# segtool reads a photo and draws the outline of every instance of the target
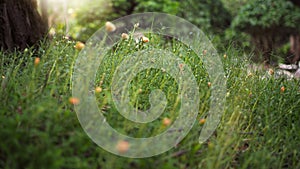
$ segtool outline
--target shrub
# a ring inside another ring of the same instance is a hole
[[[206,0],[187,0],[180,3],[180,11],[178,15],[186,19],[194,24],[198,26],[205,31],[213,33],[221,33],[227,28],[228,28],[231,22],[231,16],[229,12],[224,8],[223,3],[219,0],[214,1]]]
[[[297,25],[300,21],[300,8],[294,6],[292,2],[283,0],[271,1],[273,0],[253,0],[248,3],[242,7],[237,16],[233,21],[232,26],[236,30],[245,32],[251,35],[253,44],[256,46],[257,52],[263,55],[266,62],[270,62],[270,56],[273,50],[279,47],[286,42],[289,34],[297,33],[300,29]]]
[[[73,29],[71,35],[80,40],[85,41],[104,24],[104,22],[113,20],[119,18],[123,16],[128,15],[135,13],[150,12],[160,12],[167,13],[180,16],[186,19],[194,24],[198,26],[203,30],[212,33],[221,33],[230,26],[231,16],[229,12],[224,8],[223,3],[219,0],[213,2],[209,0],[189,0],[185,1],[173,0],[114,0],[109,1],[97,0],[89,3],[84,7],[77,13],[77,21],[76,25]]]
[[[97,0],[88,4],[79,11],[77,15],[77,22],[71,34],[74,37],[82,41],[86,40],[95,32],[102,26],[103,26],[106,21],[114,20],[123,16],[129,15],[134,13],[149,12],[161,12],[173,14],[177,14],[179,3],[175,1],[171,0],[127,0],[113,0],[109,1]]]

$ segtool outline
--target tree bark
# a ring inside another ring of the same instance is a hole
[[[298,0],[290,0],[293,4],[299,7],[300,7],[300,1]]]
[[[291,35],[290,38],[290,46],[291,44],[290,52],[294,55],[291,61],[289,62],[294,63],[295,63],[299,61],[300,59],[300,35]]]
[[[34,45],[40,40],[44,37],[47,31],[47,26],[39,14],[37,8],[37,4],[36,0],[0,0],[0,49],[4,50],[8,50],[10,51],[15,49],[22,50],[26,48]]]
[[[252,39],[252,43],[254,44],[255,48],[256,59],[255,57],[254,60],[256,62],[263,62],[268,65],[270,62],[270,57],[273,49],[272,46],[272,41],[271,43],[269,35],[265,35],[257,34],[255,35],[253,34],[251,35]]]
[[[291,61],[293,63],[300,62],[300,35],[298,31],[298,34],[294,35],[291,35],[290,38],[291,50],[290,50],[291,52],[294,56]],[[300,1],[298,0],[290,0],[295,6],[300,7]],[[300,78],[300,67],[298,71],[298,75]]]

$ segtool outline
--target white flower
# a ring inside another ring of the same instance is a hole
[[[137,24],[134,24],[134,28],[135,28],[139,27],[139,23],[135,23]]]

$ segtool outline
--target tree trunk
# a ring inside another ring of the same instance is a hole
[[[300,35],[298,31],[298,34],[294,35],[291,35],[290,38],[291,50],[290,50],[291,52],[294,56],[291,61],[293,63],[300,62]],[[290,0],[295,6],[300,7],[300,1],[298,0]],[[300,78],[300,71],[300,67],[297,72],[298,72],[298,76],[299,76],[298,78]]]
[[[294,55],[291,61],[289,62],[294,63],[295,63],[299,61],[300,59],[300,35],[291,35],[290,38],[290,46],[291,44],[290,52]]]
[[[22,50],[26,48],[34,45],[40,40],[44,37],[47,31],[47,26],[39,14],[37,8],[37,4],[36,0],[0,0],[0,49],[6,50],[10,50],[10,51],[15,49]]]
[[[251,40],[255,47],[255,52],[256,58],[253,60],[256,62],[264,62],[267,66],[270,62],[270,57],[273,49],[272,47],[272,43],[268,34],[264,35],[259,34],[255,35],[254,34],[250,37],[252,37],[252,40]]]

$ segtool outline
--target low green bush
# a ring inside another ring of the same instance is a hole
[[[255,48],[258,56],[261,55],[263,56],[263,61],[269,63],[275,59],[271,57],[277,49],[281,47],[289,41],[289,36],[293,34],[298,34],[300,31],[299,26],[296,24],[300,22],[300,8],[295,6],[291,1],[281,0],[276,1],[268,0],[253,0],[245,4],[241,9],[238,14],[234,19],[232,23],[233,29],[240,31],[245,32],[251,36],[251,41]],[[285,55],[281,56],[282,58],[286,57],[286,53]]]
[[[225,29],[229,27],[232,19],[231,15],[228,10],[224,8],[223,3],[219,0],[212,2],[208,0],[189,0],[185,1],[169,0],[128,0],[130,1],[122,0],[113,0],[109,1],[98,0],[88,3],[78,11],[76,13],[76,22],[73,26],[70,33],[73,37],[77,39],[82,41],[86,41],[90,36],[103,26],[106,21],[111,21],[119,18],[123,16],[129,15],[134,13],[153,12],[161,12],[179,16],[180,17],[184,18],[197,26],[204,31],[208,33],[223,34]]]
[[[135,159],[125,158],[110,154],[99,147],[88,137],[81,127],[73,107],[69,102],[71,95],[71,83],[74,66],[78,53],[74,48],[75,42],[67,40],[61,37],[56,37],[48,44],[42,44],[39,50],[29,49],[22,53],[16,52],[9,54],[0,52],[0,101],[0,168],[14,169],[21,168],[49,168],[53,169],[70,168],[122,168],[126,169],[145,168],[162,168],[166,169],[183,168],[300,168],[299,144],[300,140],[299,132],[300,128],[300,99],[299,80],[287,80],[283,78],[278,78],[263,71],[251,71],[248,66],[249,62],[243,55],[244,51],[229,46],[221,56],[227,80],[227,91],[225,111],[218,127],[206,143],[199,144],[198,139],[201,128],[200,119],[205,118],[204,114],[207,108],[201,109],[194,126],[182,142],[171,150],[158,156],[142,159]],[[179,44],[159,45],[165,43],[154,37],[149,36],[151,42],[138,46],[133,46],[135,51],[153,47],[173,51],[184,59],[191,67],[199,78],[206,78],[204,69],[197,69],[202,60],[195,60],[191,52],[185,51],[189,49]],[[137,79],[136,83],[132,83],[132,91],[142,87],[146,90],[151,89],[151,85],[164,89],[171,100],[177,94],[176,87],[169,86],[167,78],[160,71],[149,71],[151,79]],[[141,127],[137,133],[133,130],[134,125],[126,121],[114,110],[113,107],[105,107],[107,111],[111,113],[107,117],[111,125],[129,135],[138,136],[151,135],[151,130]],[[105,68],[99,70],[99,74],[95,83],[99,83],[103,72],[110,74],[109,68],[112,61],[118,61],[123,55],[131,53],[133,49],[125,42],[121,42],[117,52],[113,52],[110,62],[105,62]],[[110,96],[101,94],[109,94],[109,78],[104,80],[102,93],[96,97],[100,103]],[[148,91],[136,98],[133,91],[130,95],[134,101],[147,103]],[[204,86],[199,89],[204,93],[209,90],[204,80]],[[161,127],[160,121],[151,127]],[[40,62],[35,61],[36,56],[40,58]],[[141,77],[148,74],[142,71]],[[162,82],[166,82],[164,87]]]

